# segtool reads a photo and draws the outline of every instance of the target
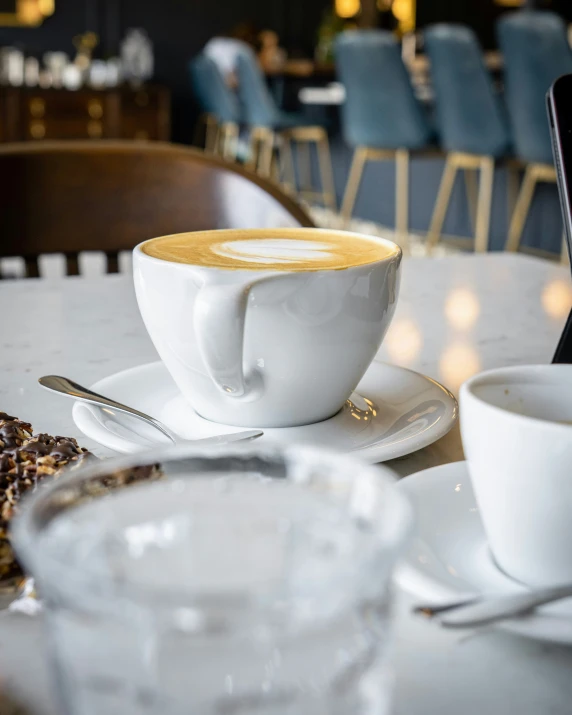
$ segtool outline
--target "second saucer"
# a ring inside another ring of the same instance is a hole
[[[507,595],[526,591],[525,587],[507,576],[498,568],[491,555],[470,479],[466,462],[456,462],[421,471],[400,481],[399,488],[406,493],[414,507],[416,522],[410,546],[394,578],[399,586],[423,603],[446,604],[471,598],[478,595]],[[508,619],[497,624],[497,628],[534,639],[572,645],[572,599],[567,599],[539,608],[528,617]]]

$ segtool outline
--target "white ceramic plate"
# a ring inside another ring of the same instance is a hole
[[[294,442],[325,446],[345,452],[352,452],[372,463],[385,461],[408,454],[431,444],[449,431],[457,418],[457,402],[451,393],[433,380],[410,370],[374,361],[343,410],[330,419],[307,426],[266,429],[261,440],[268,439],[282,443]],[[238,428],[210,422],[198,416],[182,397],[166,369],[160,361],[127,370],[108,377],[91,386],[93,390],[156,417],[184,438],[194,439],[238,431]],[[76,403],[73,408],[73,417],[77,426],[84,434],[110,449],[124,453],[140,451],[164,442],[161,434],[129,416],[112,418],[99,408]]]
[[[411,498],[417,517],[412,545],[396,574],[396,580],[400,586],[423,602],[445,603],[458,600],[465,596],[483,593],[498,594],[523,591],[524,587],[507,576],[497,567],[490,553],[465,462],[458,462],[425,470],[400,481],[398,486]],[[532,616],[504,621],[497,627],[531,638],[572,645],[572,598],[560,602],[540,608]]]

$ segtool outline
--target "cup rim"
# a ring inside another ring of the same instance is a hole
[[[572,430],[572,425],[514,412],[494,404],[484,399],[475,392],[475,388],[486,385],[500,385],[505,384],[500,378],[507,376],[516,376],[520,374],[525,378],[534,375],[541,375],[547,372],[568,372],[572,374],[572,364],[565,364],[548,364],[516,365],[490,369],[479,373],[465,381],[461,386],[459,395],[461,419],[463,414],[463,403],[471,400],[499,415],[503,415],[508,419],[512,419],[523,424],[534,425],[536,429],[557,430],[569,434]],[[494,380],[498,377],[499,381]],[[507,386],[511,384],[507,382]]]
[[[271,227],[267,228],[235,228],[211,229],[182,232],[149,238],[136,245],[133,250],[133,254],[145,260],[161,264],[175,265],[181,268],[219,271],[233,273],[241,272],[258,275],[266,273],[277,274],[295,274],[300,273],[337,272],[383,264],[389,260],[403,259],[403,250],[397,243],[385,237],[366,234],[354,231],[347,231],[340,229],[301,227]],[[152,241],[163,238],[169,238],[180,235],[193,234],[218,234],[222,233],[233,234],[247,233],[254,234],[263,234],[272,232],[281,233],[277,238],[289,238],[284,234],[297,233],[341,234],[348,236],[383,244],[391,251],[387,256],[371,262],[340,268],[325,267],[285,270],[278,270],[270,268],[252,268],[248,267],[230,268],[189,263],[181,263],[151,256],[142,250],[143,245]]]

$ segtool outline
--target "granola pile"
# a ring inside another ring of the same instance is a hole
[[[18,583],[23,577],[21,569],[15,558],[8,537],[9,524],[18,507],[18,503],[23,494],[30,490],[34,490],[42,480],[50,477],[57,478],[64,469],[82,462],[93,455],[78,445],[75,439],[43,434],[33,435],[32,425],[0,411],[0,584],[9,584]]]

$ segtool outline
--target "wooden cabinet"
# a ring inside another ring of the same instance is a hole
[[[36,141],[44,139],[109,139],[116,138],[140,140],[157,140],[168,141],[170,137],[170,95],[168,89],[158,86],[146,86],[139,89],[122,88],[101,91],[84,89],[74,92],[63,90],[47,90],[27,88],[0,88],[0,142],[21,141]]]

